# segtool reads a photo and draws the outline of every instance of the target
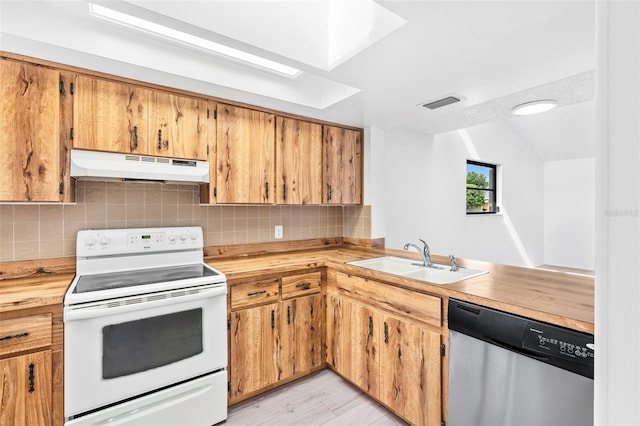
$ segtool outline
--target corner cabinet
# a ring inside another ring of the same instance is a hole
[[[323,164],[324,172],[323,203],[328,204],[363,204],[363,144],[361,131],[326,125],[323,128]]]
[[[216,179],[214,193],[216,202],[220,204],[274,204],[275,187],[274,174],[275,140],[275,115],[263,112],[225,104],[217,104]]]
[[[323,331],[324,313],[321,292],[321,271],[239,284],[231,286],[230,297],[231,309],[229,323],[229,403],[233,404],[283,383],[321,368],[324,364],[323,341]]]
[[[209,118],[208,101],[204,99],[178,95],[165,91],[150,89],[130,83],[108,80],[79,74],[74,92],[74,148],[165,157],[206,160],[209,141]]]
[[[436,297],[403,289],[366,279],[337,272],[334,285],[331,278],[327,288],[327,363],[337,372],[411,424],[422,425],[435,425],[441,422],[442,404],[441,389],[442,385],[441,322],[441,300]],[[405,316],[408,311],[411,316]]]
[[[68,152],[70,145],[69,129],[73,105],[71,96],[69,92],[71,76],[53,69],[0,57],[0,201],[63,202],[72,202],[74,194],[68,168]]]

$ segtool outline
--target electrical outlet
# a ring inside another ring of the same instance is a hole
[[[282,239],[283,237],[283,226],[281,225],[275,225],[274,234],[274,238],[277,239]]]

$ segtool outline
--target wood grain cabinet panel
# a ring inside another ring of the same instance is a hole
[[[280,309],[279,302],[251,308],[238,310],[231,313],[230,325],[231,329],[229,370],[230,390],[229,396],[230,400],[249,394],[272,384],[278,380],[282,371],[279,352],[280,344],[279,325]]]
[[[375,398],[379,397],[379,378],[380,372],[378,348],[379,340],[379,321],[376,312],[365,306],[340,297],[327,296],[327,363],[332,366],[341,375]]]
[[[62,74],[56,70],[8,59],[0,59],[0,201],[25,201],[40,202],[73,201],[67,170],[65,173],[66,155],[65,136],[70,129],[63,129],[62,125],[67,119],[72,107],[72,101]]]
[[[440,335],[419,326],[389,315],[383,315],[381,324],[382,330],[382,337],[380,345],[380,401],[392,409],[396,413],[413,424],[420,425],[432,425],[439,424],[441,420],[441,374]]]
[[[207,101],[203,99],[183,96],[161,91],[153,91],[151,94],[149,111],[150,123],[150,139],[149,153],[156,156],[202,160],[207,160],[207,149],[209,134],[209,120],[210,114]]]
[[[363,161],[362,132],[344,128],[325,125],[323,129],[323,163],[324,171],[323,202],[327,204],[362,204],[363,198]]]
[[[303,372],[308,372],[322,365],[323,360],[322,337],[324,329],[323,324],[322,296],[318,295],[301,297],[283,302],[280,314],[281,346],[280,352],[282,368],[281,380]]]
[[[276,124],[276,204],[322,204],[322,125],[295,119],[282,117],[277,117]]]
[[[269,113],[223,104],[217,104],[217,139],[216,202],[228,204],[240,203],[257,204],[267,203],[272,205],[274,197],[275,115]]]
[[[149,107],[150,90],[136,85],[79,75],[77,78],[74,93],[74,137],[73,146],[80,149],[137,154],[149,154],[149,130],[148,126],[149,116],[148,105]]]
[[[0,320],[0,355],[4,355],[51,346],[52,340],[52,314],[42,314],[12,319]]]
[[[0,360],[0,378],[2,385],[0,389],[0,424],[5,425],[24,426],[39,425],[46,426],[52,424],[52,377],[51,350],[47,350]]]

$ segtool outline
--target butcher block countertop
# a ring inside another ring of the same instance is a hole
[[[558,325],[589,333],[594,333],[594,277],[563,272],[508,266],[468,260],[458,259],[458,266],[486,270],[490,273],[451,284],[435,285],[345,264],[350,261],[390,255],[419,259],[419,254],[398,250],[380,249],[330,248],[251,256],[223,257],[206,257],[205,262],[226,274],[229,285],[262,277],[268,274],[284,274],[311,268],[329,267],[340,272],[359,276],[442,297],[452,297]],[[73,277],[72,273],[34,275],[29,277],[0,280],[0,313],[16,310],[63,303],[64,295]],[[448,258],[434,255],[433,260],[438,263],[448,263]]]

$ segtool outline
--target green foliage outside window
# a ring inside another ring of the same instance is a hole
[[[488,187],[486,175],[471,171],[467,173],[466,207],[468,211],[474,208],[483,206],[485,201],[485,191],[475,190],[476,189],[483,189]]]

